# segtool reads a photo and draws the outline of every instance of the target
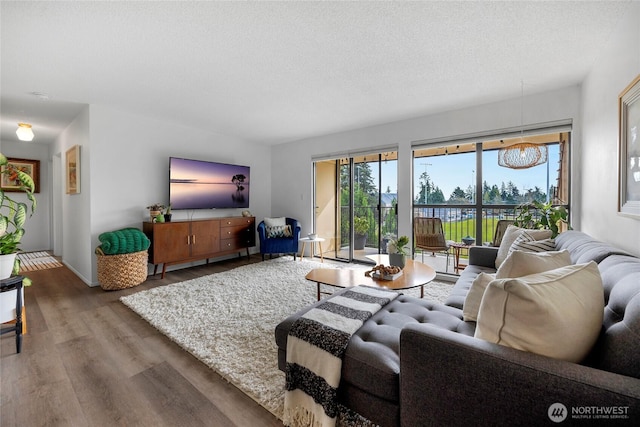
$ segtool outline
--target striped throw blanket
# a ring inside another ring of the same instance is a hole
[[[283,423],[287,426],[312,426],[316,427],[335,426],[338,411],[337,402],[337,391],[341,376],[342,359],[350,338],[365,322],[385,305],[398,296],[397,292],[365,286],[356,286],[340,294],[328,298],[296,320],[291,327],[287,341],[286,368],[286,385]]]

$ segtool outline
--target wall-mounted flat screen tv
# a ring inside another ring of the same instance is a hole
[[[249,208],[250,167],[230,164],[170,157],[170,202],[173,209],[212,209],[235,208]]]

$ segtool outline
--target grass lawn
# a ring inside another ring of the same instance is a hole
[[[450,238],[450,236],[455,236],[460,233],[455,230],[469,230],[469,235],[475,238],[476,232],[476,222],[475,218],[472,218],[454,222],[443,222],[443,228],[446,238],[450,240],[455,240]],[[483,242],[492,241],[495,233],[495,224],[492,220],[485,223],[487,227],[483,231],[482,242],[478,242],[479,245]],[[461,240],[462,235],[456,239],[457,241]]]

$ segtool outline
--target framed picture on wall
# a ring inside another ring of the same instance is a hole
[[[35,185],[35,193],[39,193],[40,175],[40,160],[35,160],[12,158],[7,158],[8,162],[6,166],[2,166],[2,170],[8,169],[10,172],[19,170],[26,173],[32,177]],[[13,192],[17,192],[22,191],[21,186],[22,184],[18,178],[18,175],[12,173],[6,174],[2,173],[0,180],[0,186],[4,191]]]
[[[619,114],[619,201],[618,212],[640,218],[640,74],[621,93],[618,100]]]
[[[80,194],[80,145],[75,145],[66,151],[66,194]]]

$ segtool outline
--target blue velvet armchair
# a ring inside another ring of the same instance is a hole
[[[266,254],[293,254],[294,260],[296,259],[301,229],[296,219],[286,218],[286,224],[291,226],[292,237],[267,237],[267,230],[264,221],[261,221],[258,225],[257,229],[260,242],[260,250],[263,261]]]

